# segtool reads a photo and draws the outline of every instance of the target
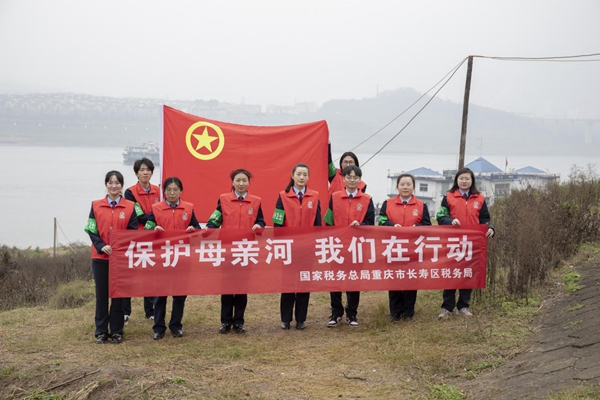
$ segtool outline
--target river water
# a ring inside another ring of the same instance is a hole
[[[58,240],[61,245],[77,241],[89,243],[89,238],[83,230],[88,216],[92,200],[105,196],[104,177],[107,171],[114,169],[121,171],[125,178],[125,187],[129,187],[137,181],[131,165],[124,165],[122,159],[122,149],[107,147],[56,147],[0,145],[0,186],[2,194],[0,198],[0,245],[23,247],[51,247],[53,243],[53,219],[58,218]],[[423,154],[380,154],[363,166],[363,177],[375,202],[382,202],[392,187],[387,172],[401,172],[423,167],[438,171],[455,168],[458,158],[456,154],[441,154],[437,155]],[[598,162],[598,157],[576,157],[556,156],[514,157],[508,156],[509,168],[519,168],[530,166],[554,173],[560,173],[563,180],[567,178],[573,165],[584,167]],[[505,164],[505,156],[483,156],[502,170]],[[159,184],[161,170],[157,167],[151,183]],[[364,163],[370,155],[357,153],[359,160]],[[475,159],[476,155],[465,155],[466,164]]]

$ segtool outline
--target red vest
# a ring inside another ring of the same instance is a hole
[[[139,182],[129,188],[134,197],[135,197],[136,201],[142,209],[143,213],[148,214],[152,212],[152,205],[156,203],[160,202],[160,189],[157,185],[150,184],[150,191],[147,193],[144,189]],[[144,229],[144,224],[139,224],[138,227],[139,231]]]
[[[104,243],[110,246],[110,232],[113,230],[122,230],[126,229],[134,211],[134,203],[122,197],[113,210],[106,198],[93,201],[92,206],[97,227],[98,234]],[[92,244],[92,259],[99,259],[108,260],[109,256],[102,252],[100,254]]]
[[[161,227],[165,230],[184,230],[190,226],[193,210],[193,204],[182,200],[179,203],[174,209],[165,201],[158,203],[152,204],[152,212],[155,219],[156,225]]]
[[[478,225],[480,224],[479,217],[480,213],[485,197],[483,193],[475,194],[471,194],[466,201],[458,189],[455,192],[446,192],[446,198],[449,210],[450,216],[453,219],[457,219],[461,222],[461,226]]]
[[[369,205],[371,199],[370,195],[363,193],[359,189],[354,197],[351,200],[345,189],[344,190],[335,192],[331,196],[333,210],[334,222],[334,226],[348,226],[355,220],[362,223],[366,215]]]
[[[282,191],[279,195],[281,199],[285,213],[283,227],[297,227],[314,226],[317,210],[319,203],[319,194],[317,191],[306,188],[302,203],[301,205],[298,198],[292,187],[289,192]]]
[[[261,205],[261,198],[247,193],[244,201],[240,201],[233,191],[219,195],[222,215],[222,228],[250,228],[255,224]]]
[[[332,180],[329,184],[329,188],[328,193],[330,196],[334,193],[338,191],[342,191],[346,189],[346,185],[340,169],[336,169],[336,173]],[[358,186],[358,190],[362,193],[366,185],[362,178]]]
[[[399,224],[403,227],[410,227],[421,222],[423,217],[424,203],[413,195],[407,204],[403,204],[403,203],[399,196],[387,200],[386,213],[389,221],[395,224]]]

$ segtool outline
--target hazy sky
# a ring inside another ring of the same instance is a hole
[[[292,104],[296,101],[324,101],[332,99],[374,97],[376,92],[404,87],[426,91],[469,54],[533,57],[600,53],[600,1],[522,1],[343,1],[313,0],[160,1],[0,0],[0,92],[65,91],[119,97],[151,97],[177,99],[197,99],[266,104]],[[477,59],[474,64],[471,102],[508,111],[550,116],[600,119],[600,62],[576,63],[507,62]],[[440,94],[441,98],[462,102],[466,64]]]

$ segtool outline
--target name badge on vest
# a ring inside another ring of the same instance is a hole
[[[358,211],[361,211],[363,208],[362,204],[357,204],[357,207],[356,207]]]
[[[252,215],[254,212],[253,208],[251,206],[248,210],[248,214]]]
[[[119,219],[125,219],[125,214],[124,212],[120,212],[119,215]]]
[[[182,218],[183,220],[187,220],[188,219],[188,215],[187,213],[183,213]]]
[[[313,202],[311,201],[309,201],[307,206],[308,206],[309,209],[312,209],[313,207]]]
[[[479,209],[479,204],[478,202],[474,202],[473,205],[473,206],[475,209]]]

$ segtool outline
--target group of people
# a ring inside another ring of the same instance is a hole
[[[163,184],[164,200],[160,201],[160,188],[149,183],[155,167],[150,159],[144,158],[136,161],[133,166],[138,182],[121,194],[124,184],[123,175],[117,171],[110,171],[105,175],[106,197],[93,201],[86,229],[92,242],[92,267],[96,290],[95,333],[96,343],[122,343],[123,329],[131,313],[131,299],[113,298],[109,303],[108,288],[109,274],[108,259],[112,251],[108,232],[117,229],[192,230],[200,229],[239,228],[259,229],[266,225],[261,206],[261,198],[248,192],[252,175],[247,169],[238,169],[231,172],[232,190],[220,195],[215,211],[211,214],[205,226],[201,227],[194,213],[194,204],[182,200],[183,184],[177,177],[168,177]],[[318,192],[308,188],[310,167],[302,162],[293,167],[288,185],[279,194],[272,220],[274,227],[339,226],[375,225],[375,210],[371,196],[367,194],[357,156],[351,152],[342,153],[338,169],[333,162],[329,150],[329,206],[323,218]],[[453,185],[444,197],[436,218],[439,225],[489,225],[486,235],[489,239],[494,233],[484,195],[476,189],[474,173],[466,167],[456,173]],[[409,174],[401,174],[396,181],[398,195],[383,202],[377,223],[384,226],[405,227],[431,225],[427,204],[414,196],[415,178]],[[221,323],[219,333],[245,333],[244,316],[249,296],[245,294],[222,294],[221,299]],[[289,330],[294,319],[296,329],[305,330],[310,293],[282,293],[280,301],[281,329]],[[342,292],[330,292],[331,315],[326,326],[332,328],[339,324],[346,313],[346,324],[352,327],[358,327],[357,313],[361,292],[346,292],[346,305],[342,299]],[[410,321],[414,316],[417,290],[389,291],[390,318],[392,322],[401,320]],[[161,340],[165,335],[167,326],[165,321],[167,297],[144,297],[145,318],[153,320],[153,340]],[[472,289],[459,289],[458,303],[456,299],[456,289],[443,291],[443,301],[438,319],[447,319],[456,307],[457,315],[469,317],[473,315],[468,307]],[[168,327],[173,337],[178,338],[184,336],[182,323],[186,296],[173,296],[171,316]]]

